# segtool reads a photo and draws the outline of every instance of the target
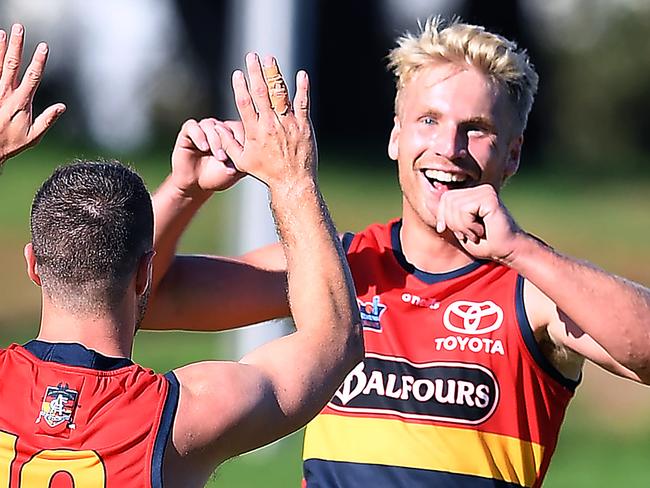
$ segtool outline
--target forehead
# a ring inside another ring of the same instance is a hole
[[[505,116],[509,105],[503,89],[494,83],[485,75],[475,68],[468,65],[449,63],[441,63],[428,66],[421,69],[412,76],[400,90],[399,101],[399,111],[406,113],[425,110],[461,118],[488,117],[492,118]]]

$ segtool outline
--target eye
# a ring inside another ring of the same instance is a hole
[[[494,134],[494,131],[488,127],[484,125],[478,124],[471,124],[466,127],[467,135],[470,137],[482,137]]]
[[[438,122],[437,121],[433,116],[428,115],[426,116],[421,117],[420,122],[424,124],[425,125],[434,125]]]

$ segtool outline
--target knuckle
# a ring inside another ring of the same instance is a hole
[[[19,69],[20,65],[20,59],[14,56],[9,56],[5,61],[5,67],[10,70],[14,71]]]
[[[267,87],[262,85],[259,85],[252,88],[255,95],[261,97],[265,95],[268,95],[268,91]]]
[[[40,81],[41,75],[40,71],[35,69],[30,69],[26,74],[27,79],[30,84],[35,85]]]
[[[210,122],[208,119],[204,119],[200,121],[199,120],[198,125],[199,127],[205,130],[214,127],[214,123]]]
[[[239,96],[236,100],[237,105],[243,108],[248,108],[252,105],[252,101],[247,97],[243,96]]]

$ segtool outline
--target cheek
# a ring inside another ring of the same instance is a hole
[[[468,140],[468,145],[469,153],[479,162],[485,161],[497,157],[499,152],[495,142],[487,137],[475,137]]]
[[[494,179],[499,180],[501,174],[504,170],[505,154],[494,142],[486,138],[482,139],[469,140],[469,152],[472,157],[477,163],[481,169],[484,179],[489,178],[490,180]]]

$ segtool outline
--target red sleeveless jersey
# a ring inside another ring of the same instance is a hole
[[[162,487],[162,460],[175,412],[178,396],[178,383],[173,375],[163,376],[141,367],[124,358],[109,358],[76,344],[49,343],[31,340],[25,347],[14,344],[0,351],[0,400],[0,488],[91,488]]]
[[[384,225],[373,225],[358,235],[347,234],[343,239],[354,278],[364,332],[366,359],[351,372],[324,410],[307,426],[304,447],[304,485],[310,488],[363,486],[384,487],[450,486],[457,487],[536,487],[541,484],[557,441],[559,428],[577,383],[564,378],[543,356],[533,336],[523,304],[523,279],[515,271],[493,262],[478,261],[456,271],[442,274],[425,273],[409,264],[402,253],[399,236],[400,220]]]

